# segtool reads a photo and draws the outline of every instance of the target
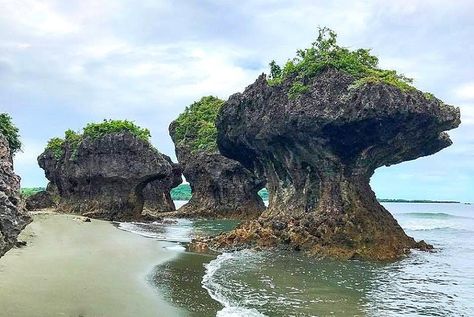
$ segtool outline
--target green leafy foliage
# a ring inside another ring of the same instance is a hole
[[[49,140],[46,147],[54,153],[55,158],[59,160],[63,156],[66,144],[73,152],[70,159],[75,159],[78,147],[85,138],[97,139],[112,133],[124,132],[128,132],[147,142],[148,142],[151,136],[149,130],[138,126],[131,121],[125,120],[105,120],[100,123],[88,123],[84,129],[83,127],[83,133],[76,132],[70,129],[65,132],[64,140],[56,137]]]
[[[13,155],[21,150],[22,145],[20,140],[19,131],[17,127],[12,123],[12,119],[9,115],[5,113],[0,113],[0,133],[4,135],[9,145],[10,150]]]
[[[31,188],[21,188],[21,193],[22,197],[26,198],[31,196],[39,192],[45,191],[47,189],[43,187],[33,187]]]
[[[186,108],[184,112],[176,119],[175,139],[180,143],[190,144],[192,151],[196,151],[200,150],[212,152],[217,150],[217,145],[216,141],[217,137],[217,130],[215,124],[216,117],[224,101],[214,96],[206,96]]]
[[[105,120],[100,123],[91,123],[87,124],[83,131],[83,137],[89,137],[93,139],[96,139],[112,133],[125,132],[129,132],[136,136],[145,141],[149,141],[151,136],[149,130],[138,126],[131,121],[125,120]]]
[[[279,85],[285,80],[289,78],[293,80],[292,86],[289,92],[289,98],[295,98],[304,93],[308,90],[305,82],[325,69],[332,68],[346,72],[354,77],[356,81],[351,87],[356,88],[368,83],[384,83],[395,86],[404,91],[415,89],[411,84],[413,80],[393,70],[383,70],[378,67],[378,58],[370,53],[370,49],[361,49],[353,50],[337,45],[337,34],[331,29],[325,27],[320,29],[316,41],[312,43],[311,47],[303,50],[298,50],[296,57],[288,61],[282,68],[273,61],[270,64],[270,75],[268,81],[269,85]]]
[[[55,158],[58,160],[62,157],[63,153],[63,147],[65,140],[57,137],[54,137],[49,140],[47,144],[46,149],[51,150],[53,153]]]
[[[291,87],[288,93],[289,98],[291,99],[295,99],[300,95],[307,92],[309,89],[309,87],[305,85],[301,82],[297,81]]]

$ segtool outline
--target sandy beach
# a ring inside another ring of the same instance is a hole
[[[47,213],[34,215],[34,220],[22,233],[20,240],[27,241],[27,246],[20,249],[13,249],[0,259],[0,315],[12,317],[41,316],[113,317],[128,316],[184,316],[188,314],[165,302],[158,291],[150,282],[154,266],[172,259],[176,256],[176,251],[166,249],[174,244],[149,239],[117,229],[109,222],[94,220],[87,222],[77,216]]]

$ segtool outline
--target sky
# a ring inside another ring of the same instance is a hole
[[[168,134],[168,126],[186,106],[206,95],[214,95],[226,99],[233,93],[242,91],[263,72],[268,72],[268,63],[273,59],[281,63],[294,56],[296,49],[308,47],[316,38],[318,26],[327,26],[336,31],[341,45],[353,48],[370,48],[379,58],[381,67],[395,69],[414,79],[418,89],[431,92],[446,103],[460,107],[462,123],[459,128],[450,132],[454,145],[434,155],[377,170],[371,181],[374,190],[379,198],[432,199],[474,201],[474,1],[401,0],[393,1],[301,1],[251,0],[230,1],[72,0],[0,0],[0,111],[9,113],[20,130],[24,151],[15,155],[15,167],[24,187],[46,186],[47,180],[35,161],[51,137],[62,136],[66,129],[80,130],[85,124],[110,119],[129,119],[151,130],[153,144],[162,152],[175,158],[173,144]]]

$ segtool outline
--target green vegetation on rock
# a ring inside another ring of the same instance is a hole
[[[64,145],[68,145],[73,151],[72,157],[74,158],[78,147],[85,138],[97,139],[109,134],[123,132],[128,132],[147,142],[148,142],[151,136],[149,130],[145,128],[141,128],[131,121],[125,120],[105,120],[100,123],[88,123],[84,129],[83,127],[83,133],[76,132],[70,129],[67,130],[63,139],[56,137],[49,140],[45,149],[51,150],[53,152],[56,159],[60,159],[63,155]]]
[[[65,140],[57,137],[54,137],[48,141],[46,148],[47,149],[52,151],[56,159],[60,159],[63,153],[63,147]]]
[[[332,68],[346,72],[353,76],[356,80],[350,88],[356,88],[364,85],[368,83],[385,83],[396,87],[404,91],[416,89],[411,84],[413,80],[397,73],[395,70],[383,70],[378,67],[378,58],[370,53],[370,49],[363,49],[351,50],[345,47],[342,47],[337,44],[337,34],[332,30],[326,27],[319,29],[318,37],[311,47],[303,50],[298,50],[295,58],[287,61],[285,65],[281,68],[274,60],[270,64],[270,76],[267,82],[271,85],[278,85],[287,79],[292,79],[292,86],[288,94],[289,98],[293,99],[304,93],[308,90],[308,80],[312,78],[325,69]]]
[[[12,119],[9,115],[5,113],[0,113],[0,133],[4,135],[9,145],[11,153],[14,154],[21,150],[22,145],[20,140],[19,131],[17,127],[12,123]]]
[[[100,123],[91,123],[87,124],[83,131],[83,137],[89,137],[93,139],[96,139],[112,133],[125,132],[129,132],[134,135],[143,140],[148,142],[151,136],[149,130],[145,128],[141,128],[131,121],[125,120],[105,120]]]
[[[174,139],[179,143],[189,144],[192,151],[196,151],[200,150],[212,152],[217,150],[217,145],[216,141],[217,135],[217,130],[215,124],[216,117],[224,101],[214,96],[207,96],[202,98],[198,101],[187,107],[183,113],[179,115],[175,122],[176,126]]]

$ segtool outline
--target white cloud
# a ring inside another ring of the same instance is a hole
[[[172,1],[91,0],[73,1],[49,0],[0,0],[0,105],[17,118],[25,141],[25,153],[18,154],[16,161],[28,184],[34,184],[32,173],[43,174],[36,166],[36,157],[41,151],[47,139],[69,128],[79,129],[85,122],[107,118],[128,118],[150,128],[157,146],[164,153],[171,154],[174,150],[167,134],[167,125],[189,104],[203,95],[212,94],[225,98],[252,83],[270,60],[284,61],[294,55],[296,49],[307,47],[315,38],[318,26],[328,26],[338,32],[340,43],[353,48],[370,47],[379,58],[382,67],[395,69],[414,79],[417,87],[433,93],[450,104],[461,105],[462,126],[451,133],[455,142],[453,146],[432,157],[400,166],[400,181],[418,178],[429,162],[438,162],[439,166],[462,163],[463,169],[472,161],[472,138],[474,126],[474,90],[472,57],[474,49],[471,39],[474,35],[474,29],[471,25],[474,2],[466,0],[448,2],[439,0],[361,1],[291,1],[263,0],[241,1],[238,6],[231,6],[225,1],[186,2]]]
[[[454,93],[456,97],[462,100],[474,100],[474,82],[470,82],[462,84],[454,89]]]
[[[459,107],[461,111],[461,120],[463,125],[474,125],[474,104],[463,104],[459,106]]]
[[[23,166],[28,165],[32,163],[36,164],[37,158],[39,154],[43,152],[45,144],[37,142],[31,139],[26,139],[22,138],[22,150],[15,154],[14,160],[15,162],[16,168]]]
[[[16,28],[26,33],[33,34],[39,36],[64,35],[69,33],[76,32],[81,28],[65,16],[54,10],[51,3],[46,1],[22,0],[11,1],[5,0],[0,2],[0,9],[2,12],[2,19],[6,19],[15,24]]]

